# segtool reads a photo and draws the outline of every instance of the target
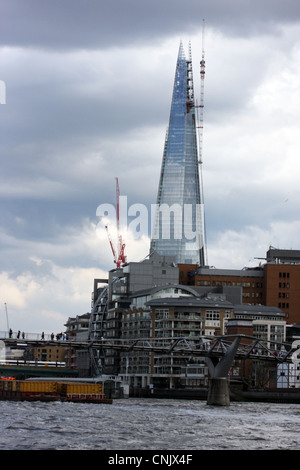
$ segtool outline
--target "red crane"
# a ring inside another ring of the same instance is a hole
[[[116,187],[117,209],[117,235],[118,241],[117,252],[115,248],[112,240],[109,233],[108,226],[106,225],[106,229],[110,244],[114,259],[115,264],[116,263],[118,269],[123,264],[126,262],[125,251],[125,244],[123,241],[122,236],[120,232],[120,201],[119,203],[120,198],[120,194],[118,178],[116,178]]]

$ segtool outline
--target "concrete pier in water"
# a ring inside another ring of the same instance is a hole
[[[208,405],[213,405],[226,406],[230,405],[230,399],[228,379],[225,377],[220,378],[213,378],[210,380],[210,384],[208,393],[207,402]]]
[[[209,387],[207,400],[207,404],[210,405],[226,406],[230,405],[229,382],[228,375],[236,352],[238,348],[240,342],[240,338],[236,337],[224,355],[221,359],[208,357],[207,356],[206,360],[209,369],[210,377]]]

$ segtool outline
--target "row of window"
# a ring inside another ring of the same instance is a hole
[[[290,273],[288,272],[279,272],[279,278],[290,278]]]
[[[251,293],[247,292],[243,292],[242,296],[244,297],[242,298],[251,298],[249,297],[256,298],[262,298],[263,296],[264,295],[260,292],[258,292],[254,293],[256,292]]]
[[[278,304],[278,308],[285,309],[289,309],[289,303],[287,302],[279,302]]]
[[[210,287],[211,286],[215,287],[216,286],[231,286],[235,287],[254,288],[263,288],[263,283],[261,282],[245,282],[225,281],[216,281],[204,280],[200,280],[196,282],[198,286]]]
[[[278,298],[289,298],[289,293],[281,292],[278,293]]]
[[[248,288],[252,287],[253,288],[263,288],[263,283],[261,282],[248,282],[222,281],[200,280],[198,282],[197,280],[197,285],[202,286],[234,286]],[[290,277],[290,273],[288,272],[279,272],[279,278],[282,279],[289,279]],[[279,287],[288,288],[290,287],[289,283],[283,283],[279,282]]]

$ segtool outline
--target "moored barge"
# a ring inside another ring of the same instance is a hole
[[[50,402],[57,401],[83,403],[98,403],[111,404],[113,400],[105,397],[103,390],[103,384],[96,383],[52,381],[0,379],[0,400],[21,401],[37,401]]]

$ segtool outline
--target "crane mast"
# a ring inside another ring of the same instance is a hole
[[[205,20],[203,20],[202,39],[202,57],[200,63],[200,107],[199,105],[200,110],[199,131],[199,162],[201,166],[203,162],[202,158],[203,136],[203,123],[204,101],[204,89],[205,67],[205,62],[204,55],[205,57],[204,46],[204,34]]]
[[[125,250],[125,244],[123,241],[122,236],[120,232],[120,192],[118,178],[116,178],[116,188],[117,210],[117,238],[118,242],[117,247],[117,251],[115,248],[108,229],[108,227],[106,224],[105,228],[107,232],[108,237],[111,248],[113,254],[114,260],[117,266],[117,268],[120,268],[122,264],[126,263]]]
[[[203,206],[203,213],[204,233],[203,248],[204,246],[205,258],[207,264],[206,229],[204,209],[204,201],[203,178],[202,170],[203,160],[203,124],[204,102],[204,90],[205,68],[205,52],[204,45],[205,25],[205,21],[203,18],[202,31],[202,56],[200,62],[200,107],[199,105],[200,112],[200,116],[198,130],[198,134],[199,148],[198,152],[199,158],[199,165],[200,187],[200,191],[201,203]]]

